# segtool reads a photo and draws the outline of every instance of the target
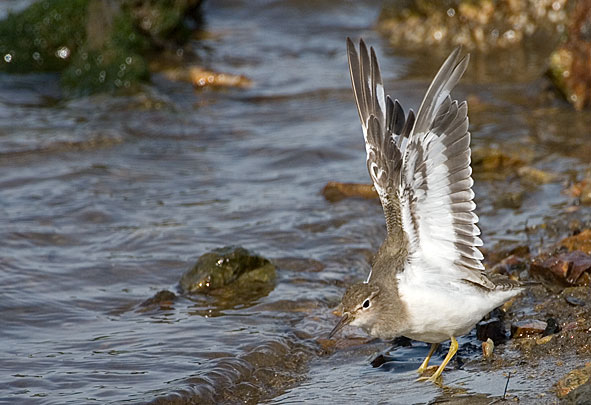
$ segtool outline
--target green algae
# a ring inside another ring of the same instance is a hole
[[[88,0],[44,0],[33,4],[18,14],[9,14],[7,18],[0,22],[0,69],[10,73],[21,73],[55,71],[61,71],[70,64],[70,55],[78,50],[84,43],[86,39],[86,32],[81,28],[85,27],[86,21]]]
[[[240,247],[226,247],[216,249],[201,256],[193,267],[183,275],[180,281],[180,286],[183,291],[189,293],[204,293],[224,287],[231,284],[240,289],[247,289],[256,284],[267,284],[273,282],[276,276],[275,266],[267,259]]]
[[[190,29],[188,21],[198,22],[200,0],[189,0],[170,2],[162,0],[125,0],[121,2],[111,2],[104,0],[42,0],[18,13],[11,14],[0,22],[0,71],[11,73],[62,72],[62,85],[67,96],[77,96],[107,91],[112,92],[122,89],[134,90],[140,83],[149,80],[148,57],[167,47],[172,47],[187,40]]]

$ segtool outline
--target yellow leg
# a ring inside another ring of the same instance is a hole
[[[423,374],[427,368],[431,357],[439,345],[438,343],[433,343],[428,354],[417,371],[419,374]]]
[[[441,375],[444,369],[448,363],[456,353],[458,349],[458,344],[456,339],[452,336],[451,338],[451,342],[448,354],[446,356],[443,362],[432,376],[427,379],[432,382],[437,382],[437,380]]]

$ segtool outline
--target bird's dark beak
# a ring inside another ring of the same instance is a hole
[[[350,323],[352,319],[347,311],[346,311],[340,320],[332,330],[329,335],[328,337],[329,339],[333,337],[337,332],[349,323]]]

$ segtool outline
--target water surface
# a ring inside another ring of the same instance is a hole
[[[352,199],[330,204],[319,192],[328,181],[368,182],[362,137],[349,84],[344,37],[362,37],[377,48],[387,89],[406,106],[416,107],[442,59],[395,54],[373,29],[380,7],[378,2],[228,1],[207,2],[204,8],[207,38],[191,43],[206,69],[246,75],[255,82],[253,88],[194,91],[189,84],[172,82],[157,74],[141,94],[126,97],[96,96],[74,100],[62,100],[57,75],[0,76],[0,237],[3,242],[0,258],[0,319],[2,339],[0,401],[52,403],[120,402],[143,403],[163,398],[179,402],[238,401],[284,403],[341,399],[352,402],[393,403],[427,402],[442,395],[438,387],[414,383],[414,371],[429,348],[419,343],[393,351],[398,360],[386,369],[369,367],[368,359],[390,345],[376,342],[340,350],[327,357],[316,338],[325,337],[337,319],[331,314],[347,284],[367,276],[370,258],[386,233],[378,202]],[[532,154],[532,166],[559,174],[558,180],[545,184],[528,184],[519,178],[496,180],[477,176],[475,189],[485,244],[490,248],[520,245],[545,247],[536,226],[555,223],[555,238],[567,232],[570,218],[589,222],[589,209],[567,214],[572,199],[562,192],[565,182],[588,167],[590,114],[572,112],[567,105],[536,102],[539,66],[533,64],[523,68],[528,74],[511,81],[470,70],[454,94],[472,100],[470,116],[474,147],[522,148]],[[242,245],[274,260],[279,266],[277,285],[265,298],[218,307],[205,297],[180,297],[170,308],[145,310],[140,304],[161,289],[175,291],[179,277],[206,251],[226,245]],[[446,371],[446,382],[483,395],[501,395],[506,377],[477,363],[467,369]],[[494,205],[497,196],[508,189],[526,190],[519,208]],[[515,378],[515,394],[530,395],[537,388],[523,376]],[[468,357],[474,356],[475,337],[462,339]],[[364,336],[361,332],[349,329],[344,336]],[[16,0],[1,8],[20,6]]]

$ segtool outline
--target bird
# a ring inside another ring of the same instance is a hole
[[[342,317],[329,334],[330,339],[346,325],[358,326],[373,337],[388,341],[400,336],[432,344],[429,353],[417,371],[421,375],[427,370],[430,359],[440,343],[450,340],[450,348],[444,360],[431,376],[418,379],[438,383],[443,370],[459,349],[456,337],[466,334],[488,313],[521,292],[524,288],[519,282],[500,276],[487,276],[482,262],[483,256],[478,247],[482,246],[474,200],[467,101],[459,102],[451,97],[451,92],[466,70],[469,62],[469,53],[461,58],[461,47],[457,47],[445,60],[429,87],[416,115],[411,108],[406,115],[400,103],[385,94],[379,66],[373,46],[369,50],[361,38],[358,53],[351,39],[347,37],[347,53],[353,92],[364,136],[368,170],[384,212],[387,234],[373,259],[368,280],[351,285],[344,294],[341,301]]]

